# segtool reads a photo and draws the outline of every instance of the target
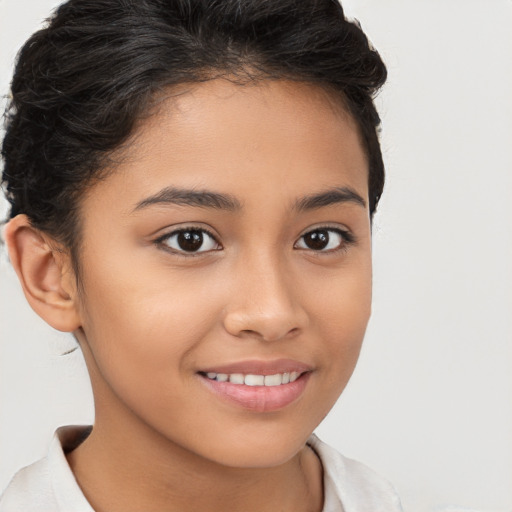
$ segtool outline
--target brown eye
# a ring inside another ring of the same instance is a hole
[[[307,234],[303,237],[305,245],[309,248],[315,250],[321,250],[325,249],[328,245],[330,239],[328,230],[317,230],[319,231],[314,231]]]
[[[203,243],[203,236],[201,232],[197,231],[186,231],[179,233],[177,238],[177,242],[180,249],[191,252],[194,252],[200,249]]]
[[[295,248],[303,249],[307,249],[319,252],[326,252],[335,250],[341,248],[345,245],[352,242],[352,238],[349,233],[339,229],[329,228],[320,228],[308,232],[299,238],[295,245]]]
[[[219,245],[212,235],[201,229],[181,229],[173,232],[160,239],[160,242],[177,252],[184,252],[191,253],[204,252],[218,249]]]

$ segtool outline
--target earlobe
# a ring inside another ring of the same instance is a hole
[[[47,235],[32,226],[26,215],[18,215],[7,224],[5,234],[10,259],[21,283],[25,295],[33,310],[50,325],[60,331],[71,332],[79,328],[81,324],[78,306],[78,298],[72,268],[68,255],[63,251],[58,251],[58,244]]]

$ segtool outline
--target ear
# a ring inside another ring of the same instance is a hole
[[[70,258],[66,251],[59,250],[60,245],[50,237],[33,227],[26,215],[18,215],[7,224],[5,234],[10,259],[21,283],[25,295],[33,310],[50,325],[59,331],[72,332],[79,328],[81,324],[77,288]]]

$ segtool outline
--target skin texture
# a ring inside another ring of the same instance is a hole
[[[53,327],[75,332],[85,356],[95,396],[96,420],[92,435],[67,457],[86,496],[97,511],[174,510],[322,510],[322,470],[318,458],[304,443],[341,394],[356,364],[370,312],[371,294],[371,235],[367,195],[367,163],[355,125],[339,101],[317,86],[281,81],[268,81],[242,86],[220,79],[191,87],[160,102],[158,112],[139,127],[126,157],[116,170],[85,193],[80,211],[83,224],[83,244],[80,254],[83,291],[77,289],[68,256],[47,236],[32,229],[23,215],[11,221],[6,233],[12,260],[32,307]],[[199,372],[242,361],[273,361],[282,359],[298,361],[310,368],[303,392],[292,403],[274,411],[252,410],[230,402],[212,392]],[[136,206],[157,195],[168,186],[227,195],[239,208],[232,209],[160,202]],[[161,239],[179,228],[207,229],[213,236],[202,253],[187,254],[169,246],[173,239]],[[305,197],[340,188],[351,190],[365,202],[345,201],[300,210],[296,205]],[[303,235],[321,227],[350,232],[351,242],[329,230],[335,249],[314,250],[305,245]]]

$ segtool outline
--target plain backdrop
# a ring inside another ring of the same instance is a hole
[[[382,142],[387,169],[387,186],[374,227],[374,310],[359,365],[345,393],[318,431],[321,437],[347,455],[365,462],[395,483],[407,511],[447,510],[512,511],[512,154],[512,1],[506,0],[353,0],[344,2],[347,12],[358,19],[388,64],[390,79],[378,101],[383,120]],[[2,253],[0,275],[0,490],[17,469],[44,455],[55,427],[63,424],[92,422],[92,396],[80,351],[61,355],[74,344],[70,336],[54,332],[29,310],[11,267]],[[6,95],[16,51],[58,2],[47,0],[0,0],[0,91]]]

